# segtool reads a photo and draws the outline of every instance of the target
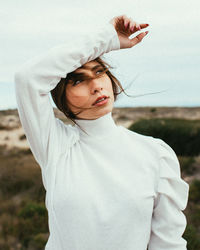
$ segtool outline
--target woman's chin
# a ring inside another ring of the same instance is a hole
[[[83,113],[78,116],[79,119],[83,119],[90,120],[101,118],[99,117],[103,116],[112,111],[112,106],[108,107],[107,107],[97,110],[96,109],[94,113],[93,111],[84,114]]]

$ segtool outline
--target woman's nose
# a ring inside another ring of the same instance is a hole
[[[96,79],[92,79],[90,84],[91,88],[91,90],[92,94],[100,91],[103,89],[102,84],[101,80],[102,81],[103,80]]]

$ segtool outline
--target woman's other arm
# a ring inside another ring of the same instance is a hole
[[[152,220],[151,231],[150,242],[149,240],[148,250],[187,250],[187,242],[182,236],[186,227],[187,221],[183,211],[186,207],[188,201],[189,189],[189,185],[181,178],[180,165],[175,153],[170,146],[160,139],[156,139],[158,143],[159,151],[159,155],[160,165],[158,182],[157,189],[157,198],[156,196]]]

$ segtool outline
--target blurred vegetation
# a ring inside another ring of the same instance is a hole
[[[44,201],[45,201],[45,190],[42,183],[41,172],[40,168],[36,162],[30,150],[22,150],[15,148],[11,151],[7,152],[4,147],[0,147],[0,187],[1,185],[0,194],[0,249],[4,250],[8,249],[25,250],[25,249],[32,250],[43,250],[49,236],[48,225],[48,216]]]
[[[195,157],[179,156],[178,159],[179,157],[180,166],[181,164],[181,169],[184,174],[188,176],[194,175],[197,170],[198,166],[198,163],[196,163],[195,158]]]
[[[142,119],[135,123],[130,126],[129,129],[138,133],[159,138],[163,140],[173,148],[177,155],[184,156],[198,156],[200,153],[200,120],[186,120],[182,119],[162,118],[154,118],[152,119]]]
[[[190,200],[195,203],[198,203],[200,200],[200,180],[194,180],[190,186],[190,195],[189,193],[190,197]]]
[[[195,179],[190,183],[189,196],[189,201],[186,209],[184,212],[186,216],[187,220],[187,226],[183,236],[187,241],[187,249],[190,250],[200,249],[200,180]]]
[[[48,216],[45,204],[45,190],[42,183],[41,170],[32,155],[30,149],[26,150],[22,150],[15,148],[6,152],[5,147],[0,146],[0,204],[0,249],[5,250],[39,250],[44,249],[49,236],[48,225]],[[133,131],[163,139],[167,143],[174,149],[177,154],[181,168],[181,174],[185,177],[189,177],[196,176],[200,171],[200,159],[199,155],[200,146],[197,150],[196,145],[199,144],[199,125],[197,121],[189,121],[173,119],[152,119],[150,120],[141,120],[137,122],[130,127]],[[183,236],[187,241],[187,250],[194,250],[200,249],[200,180],[195,178],[190,183],[189,199],[187,207],[184,211],[187,219],[187,226]],[[154,109],[150,112],[157,112]],[[192,152],[195,148],[195,154]]]
[[[150,111],[151,112],[153,113],[157,111],[157,109],[155,108],[151,108]]]
[[[198,232],[196,227],[195,227],[191,224],[187,224],[186,230],[185,231],[183,235],[183,238],[187,240],[187,250],[195,250],[200,249],[200,243],[199,232]]]
[[[141,119],[130,126],[129,129],[137,133],[161,139],[171,146],[177,155],[180,163],[181,171],[182,176],[195,176],[196,172],[200,174],[200,120],[189,120],[169,118],[153,118],[151,119]],[[189,199],[187,207],[184,211],[187,219],[187,225],[183,236],[187,241],[187,250],[195,250],[200,249],[200,179],[194,179],[189,183],[190,187],[189,194]],[[156,112],[156,109],[151,109],[151,112]]]

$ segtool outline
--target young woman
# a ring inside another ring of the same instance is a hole
[[[185,250],[187,243],[182,236],[186,226],[186,218],[183,212],[187,205],[189,186],[181,177],[179,163],[175,153],[170,146],[160,139],[142,135],[116,125],[112,117],[113,104],[122,87],[117,79],[112,75],[107,66],[100,56],[111,51],[132,47],[142,41],[147,32],[141,32],[130,40],[130,35],[147,27],[149,24],[138,24],[125,15],[115,17],[108,23],[92,33],[82,37],[75,41],[67,42],[55,47],[46,53],[25,63],[15,75],[15,89],[20,119],[33,155],[41,168],[43,181],[46,192],[46,198],[45,203],[48,211],[50,235],[45,250],[147,250]],[[58,108],[68,117],[74,121],[75,125],[67,125],[55,117],[48,95],[50,91]]]

